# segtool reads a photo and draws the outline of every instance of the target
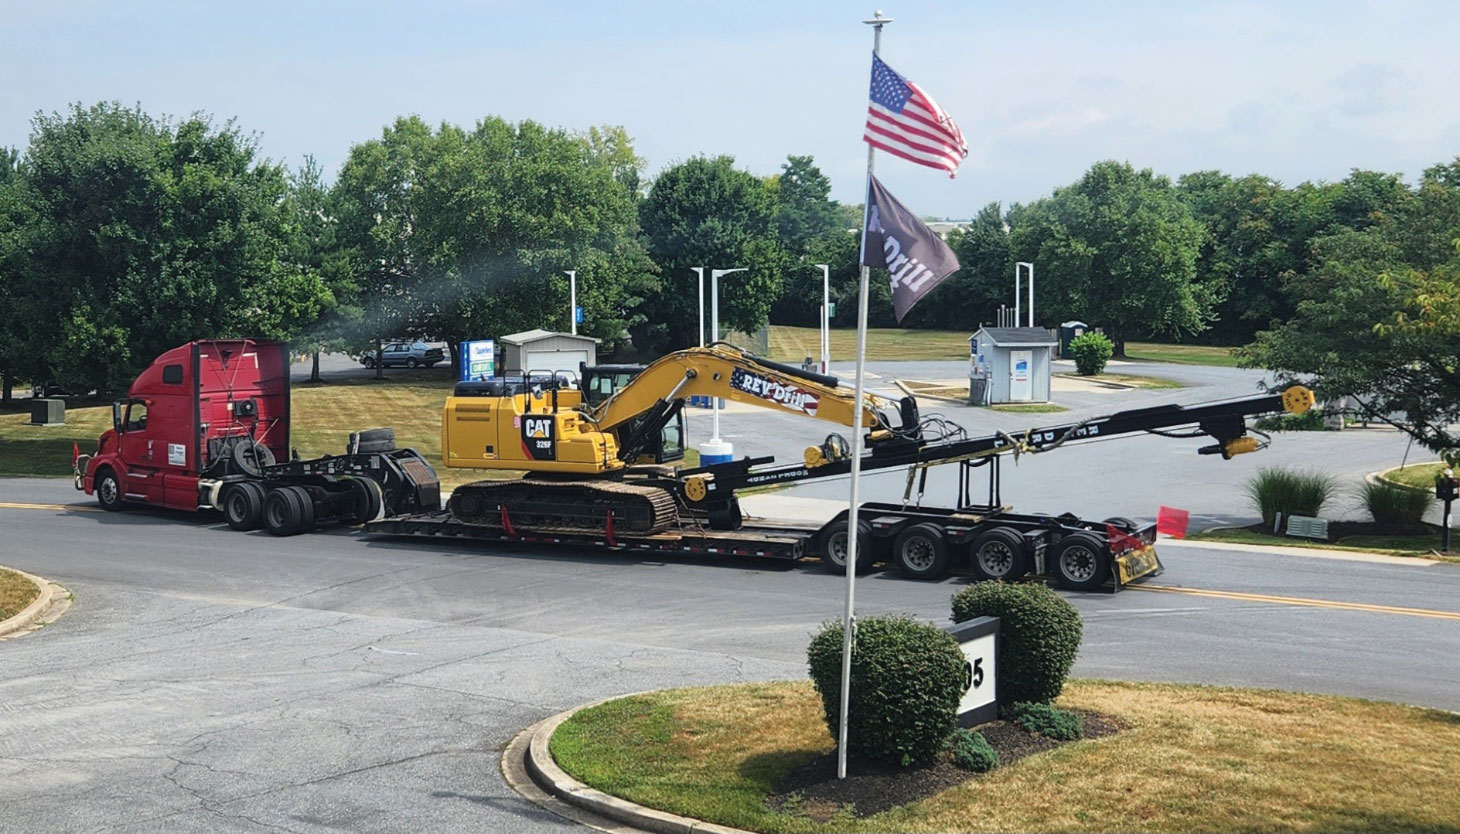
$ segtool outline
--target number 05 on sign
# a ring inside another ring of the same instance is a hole
[[[959,724],[964,727],[974,727],[994,720],[998,718],[997,669],[999,619],[994,617],[981,617],[946,628],[958,642],[965,658],[964,671],[964,693],[958,708]]]

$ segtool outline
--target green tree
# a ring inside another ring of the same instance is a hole
[[[659,286],[644,302],[645,321],[636,334],[636,345],[655,351],[678,349],[698,343],[697,278],[691,267],[705,268],[708,297],[709,269],[748,267],[749,273],[740,273],[721,281],[720,316],[722,330],[753,332],[766,323],[770,308],[781,287],[782,276],[792,263],[776,236],[776,201],[766,182],[745,171],[736,169],[730,156],[697,157],[664,170],[655,181],[640,208],[640,220],[651,257],[660,268]]]
[[[1417,189],[1377,210],[1365,213],[1366,229],[1338,227],[1312,244],[1317,265],[1311,274],[1286,283],[1297,304],[1294,318],[1262,333],[1243,354],[1249,363],[1278,371],[1279,382],[1302,381],[1314,385],[1321,401],[1353,397],[1371,415],[1403,414],[1407,432],[1435,452],[1460,445],[1454,426],[1460,417],[1460,247],[1460,181],[1454,164],[1429,169]]]
[[[1196,263],[1203,231],[1168,179],[1117,161],[1098,162],[1075,184],[1056,190],[1053,196],[1010,211],[1011,247],[1017,260],[1037,263],[1039,307],[1050,321],[1077,317],[1105,330],[1115,343],[1117,356],[1123,356],[1125,343],[1130,338],[1153,334],[1176,337],[1197,333],[1206,327],[1216,300],[1213,289],[1196,281]]]
[[[1009,234],[1005,224],[1001,205],[995,201],[982,208],[967,228],[950,234],[948,241],[958,258],[962,268],[950,276],[913,310],[910,319],[913,323],[946,329],[960,329],[972,332],[981,324],[995,322],[998,305],[1010,302],[1014,261],[1011,255]]]
[[[771,321],[781,324],[819,326],[824,277],[816,264],[824,263],[831,267],[838,254],[838,248],[850,235],[840,221],[839,204],[829,198],[830,181],[815,164],[812,157],[791,155],[770,183],[775,199],[775,223],[777,239],[790,264],[783,277],[779,296],[770,314]]]
[[[18,259],[18,229],[22,224],[19,207],[19,188],[20,156],[17,150],[10,148],[0,148],[0,311],[4,311],[0,316],[0,402],[11,403],[23,338],[21,332],[22,317],[18,309],[18,291],[23,275],[23,268]]]
[[[20,201],[28,219],[21,232],[25,278],[19,289],[25,318],[37,324],[26,335],[26,354],[34,363],[31,379],[53,379],[73,390],[118,390],[158,352],[195,338],[234,335],[286,338],[317,315],[325,292],[318,279],[283,259],[288,236],[287,185],[282,168],[257,159],[255,144],[230,122],[216,129],[206,117],[195,116],[173,123],[112,102],[86,108],[76,105],[66,114],[37,115],[23,170]]]
[[[584,331],[612,344],[624,336],[639,298],[651,281],[652,268],[636,238],[635,192],[626,182],[638,164],[621,130],[580,137],[528,121],[514,124],[493,116],[482,120],[471,131],[446,123],[433,130],[417,117],[399,118],[376,139],[354,146],[334,187],[337,235],[361,298],[361,329],[367,340],[395,336],[428,336],[447,340],[455,353],[458,341],[536,328],[568,330],[569,284],[564,269],[578,272],[578,303],[585,309]]]

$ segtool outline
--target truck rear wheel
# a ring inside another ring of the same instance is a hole
[[[123,495],[119,479],[113,470],[109,468],[102,468],[96,476],[94,490],[100,507],[107,511],[117,511],[123,508],[124,504]]]
[[[1107,546],[1100,538],[1091,533],[1082,531],[1064,536],[1056,547],[1053,556],[1053,571],[1060,586],[1070,590],[1082,591],[1093,590],[1104,583],[1110,572],[1110,558]]]
[[[995,527],[979,535],[974,541],[970,550],[970,563],[975,574],[983,580],[1013,581],[1028,573],[1030,566],[1028,550],[1023,536],[1015,529],[1008,527]]]
[[[907,577],[922,580],[934,580],[942,578],[949,570],[949,557],[943,530],[932,523],[921,523],[910,526],[898,535],[893,545],[893,560],[900,571]]]
[[[264,525],[272,535],[285,536],[312,531],[315,526],[313,501],[303,488],[295,486],[277,488],[269,492],[264,499],[263,512]]]
[[[228,487],[222,499],[223,509],[228,526],[236,531],[251,531],[259,528],[263,522],[265,491],[262,486],[254,482],[241,482]]]
[[[845,574],[848,545],[848,524],[846,519],[839,519],[826,527],[819,538],[818,549],[822,556],[824,564],[831,573]],[[864,521],[859,521],[858,525],[856,574],[870,573],[876,558],[871,546],[871,527]]]

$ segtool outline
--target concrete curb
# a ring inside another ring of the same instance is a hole
[[[0,638],[28,628],[48,610],[54,598],[53,584],[48,581],[13,568],[4,568],[31,581],[39,590],[37,597],[25,608],[15,615],[0,623]]]
[[[549,796],[594,815],[632,828],[604,827],[568,814],[563,815],[600,829],[611,831],[633,830],[654,832],[660,834],[752,834],[744,831],[652,809],[606,794],[578,781],[557,766],[549,750],[549,742],[556,729],[580,710],[596,705],[602,701],[575,708],[547,718],[524,731],[504,752],[503,771],[512,787],[529,798],[538,801],[530,791],[515,783],[512,772],[515,756],[522,755],[526,773],[534,784]]]
[[[1412,486],[1407,484],[1403,484],[1383,477],[1386,473],[1405,467],[1392,467],[1369,473],[1364,476],[1364,480],[1369,483],[1383,483],[1407,489],[1419,491],[1430,491],[1425,488]],[[1414,466],[1427,465],[1437,463],[1443,463],[1443,461],[1438,460],[1434,461],[1422,461],[1418,463],[1406,466]]]

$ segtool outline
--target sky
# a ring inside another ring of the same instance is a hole
[[[487,114],[578,130],[609,123],[626,127],[649,175],[696,154],[731,154],[740,166],[762,176],[777,172],[788,154],[810,154],[833,181],[833,198],[860,203],[867,153],[862,140],[873,31],[862,22],[878,7],[836,2],[469,2],[454,0],[253,3],[49,0],[0,0],[0,146],[25,147],[35,114],[108,99],[139,106],[153,115],[209,114],[256,136],[262,155],[295,167],[311,153],[332,179],[353,144],[368,140],[400,114],[470,126]],[[1386,2],[1194,0],[1159,2],[894,2],[886,0],[882,59],[933,96],[960,125],[971,150],[956,178],[879,153],[876,172],[888,189],[920,214],[966,219],[990,201],[1029,202],[1075,180],[1095,161],[1114,158],[1170,176],[1207,169],[1268,175],[1286,183],[1342,179],[1353,167],[1398,173],[1413,181],[1425,167],[1460,156],[1460,3],[1396,0]]]

